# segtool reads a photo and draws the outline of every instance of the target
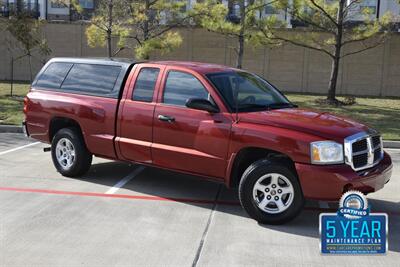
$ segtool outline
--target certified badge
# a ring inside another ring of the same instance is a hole
[[[326,254],[382,254],[386,253],[388,244],[387,240],[388,224],[388,218],[387,214],[381,213],[370,213],[370,209],[366,198],[361,192],[355,191],[349,191],[344,194],[341,199],[339,205],[338,213],[324,213],[320,215],[320,241],[321,253]]]

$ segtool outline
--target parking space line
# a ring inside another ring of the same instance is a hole
[[[107,194],[113,194],[116,192],[127,183],[141,172],[146,168],[143,166],[139,166],[132,172],[121,180],[106,192],[104,193]]]
[[[39,142],[33,142],[35,143],[31,143],[26,145],[11,149],[1,152],[0,151],[0,156],[8,153],[16,151],[32,146],[41,143]]]
[[[214,203],[212,208],[205,228],[203,232],[202,237],[197,250],[196,253],[195,257],[192,264],[192,267],[196,267],[197,266],[200,259],[201,254],[203,250],[204,244],[209,231],[209,228],[214,217],[218,202],[218,199],[222,189],[222,187],[223,186],[219,185],[215,198]]]

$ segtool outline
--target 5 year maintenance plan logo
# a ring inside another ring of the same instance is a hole
[[[320,242],[321,254],[386,254],[388,247],[388,215],[384,213],[370,213],[367,200],[363,193],[356,191],[348,191],[340,198],[339,208],[337,213],[324,213],[320,214],[319,222]]]

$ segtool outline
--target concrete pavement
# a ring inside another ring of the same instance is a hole
[[[279,226],[260,225],[248,217],[237,203],[236,193],[217,184],[190,176],[147,167],[138,172],[138,165],[111,161],[95,158],[94,163],[88,174],[78,179],[62,177],[53,167],[50,154],[42,152],[43,144],[32,144],[35,140],[26,139],[20,134],[4,134],[0,135],[0,188],[9,188],[0,192],[0,266],[38,265],[43,266],[190,266],[241,266],[245,265],[260,266],[319,266],[323,265],[366,266],[397,266],[400,259],[400,150],[388,150],[394,162],[394,172],[391,180],[382,191],[367,196],[374,212],[389,212],[389,253],[384,256],[322,256],[319,252],[318,217],[321,208],[337,208],[334,203],[307,202],[307,208],[297,219],[287,225]],[[120,184],[125,179],[126,184]]]

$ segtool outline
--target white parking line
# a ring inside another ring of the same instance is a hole
[[[319,205],[319,207],[325,209],[329,209],[329,206],[327,202],[323,201],[318,201]]]
[[[104,193],[107,194],[113,194],[116,192],[127,183],[145,169],[145,167],[143,166],[139,166],[132,172],[121,180],[106,192]]]
[[[41,143],[39,142],[36,142],[32,143],[22,146],[8,150],[1,152],[0,151],[0,156],[8,153],[16,151],[32,146]]]

